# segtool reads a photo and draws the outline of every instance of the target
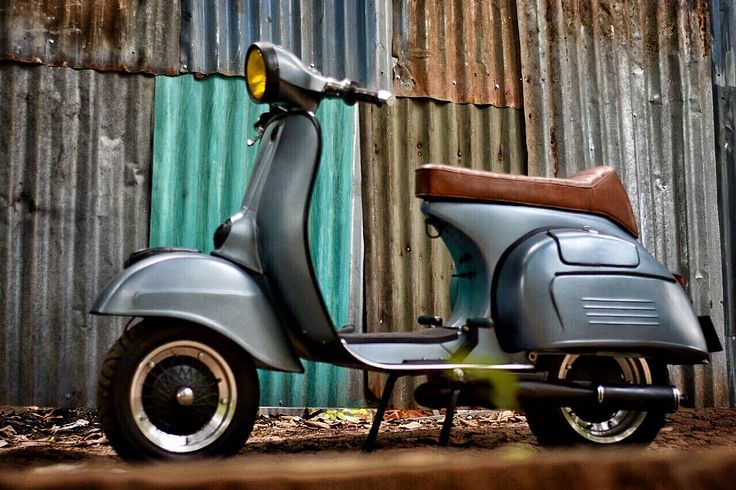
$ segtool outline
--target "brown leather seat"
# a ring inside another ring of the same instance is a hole
[[[612,220],[634,236],[638,237],[638,229],[628,196],[614,168],[603,166],[587,169],[569,178],[546,178],[504,174],[462,168],[443,165],[424,165],[416,170],[416,195],[427,200],[446,199],[453,199],[492,202],[503,202],[525,204],[566,210],[588,212],[604,216]]]

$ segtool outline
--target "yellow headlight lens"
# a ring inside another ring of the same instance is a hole
[[[261,100],[265,92],[266,88],[267,74],[266,65],[262,54],[259,49],[251,49],[247,61],[246,76],[251,95],[257,100]]]

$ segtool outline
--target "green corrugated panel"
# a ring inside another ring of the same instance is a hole
[[[250,103],[243,79],[214,76],[199,81],[189,74],[177,77],[160,77],[156,78],[153,179],[150,246],[182,246],[208,251],[212,250],[212,234],[218,225],[239,209],[246,183],[252,171],[256,149],[247,147],[245,141],[253,132],[252,125],[265,107]],[[325,136],[321,168],[317,179],[310,216],[311,251],[317,277],[329,311],[336,325],[344,325],[348,318],[350,259],[353,147],[355,124],[355,110],[338,101],[326,101],[317,113]],[[262,405],[300,406],[349,406],[360,402],[363,389],[347,379],[357,379],[345,369],[323,364],[305,363],[306,375],[290,375],[265,371],[260,372]]]

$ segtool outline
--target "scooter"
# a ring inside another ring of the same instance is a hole
[[[626,191],[612,167],[595,167],[566,179],[513,176],[431,164],[416,169],[416,190],[431,238],[442,238],[453,259],[455,300],[449,319],[421,315],[413,332],[363,333],[333,325],[316,281],[308,244],[307,217],[323,139],[315,111],[323,98],[339,98],[349,104],[360,102],[382,106],[394,100],[389,92],[367,90],[350,81],[326,77],[281,47],[263,41],[250,46],[246,59],[246,83],[251,100],[270,105],[255,125],[259,146],[254,170],[239,210],[216,230],[211,255],[187,249],[155,248],[135,252],[98,298],[91,313],[142,319],[125,331],[104,360],[98,390],[99,416],[110,443],[124,459],[185,459],[233,454],[244,445],[258,412],[259,390],[256,368],[302,373],[300,358],[389,374],[364,448],[372,449],[396,380],[402,376],[427,376],[414,393],[418,405],[447,409],[438,442],[446,446],[457,406],[497,408],[500,376],[512,377],[511,390],[541,445],[586,444],[600,446],[651,442],[663,425],[665,414],[676,410],[685,396],[669,382],[667,364],[704,364],[720,346],[711,321],[697,316],[679,280],[637,242],[637,226]]]

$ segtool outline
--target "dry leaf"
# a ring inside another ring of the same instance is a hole
[[[8,425],[0,429],[0,434],[1,434],[6,437],[10,438],[16,435],[17,435],[17,433],[13,427],[9,425]]]
[[[331,427],[330,425],[324,422],[319,421],[307,420],[303,420],[304,424],[311,427],[318,428],[326,429],[330,429]]]
[[[387,410],[384,414],[383,420],[385,421],[392,420],[398,420],[400,417],[400,411],[398,410]]]
[[[399,425],[399,428],[402,429],[413,430],[422,427],[422,424],[416,421],[415,421],[405,424]]]
[[[468,447],[474,444],[473,438],[467,438],[451,436],[448,442],[450,446],[459,447]]]
[[[53,433],[74,431],[74,430],[79,428],[89,426],[89,421],[83,419],[79,419],[72,423],[66,424],[60,427],[55,425],[51,429]]]
[[[497,419],[499,421],[507,421],[514,417],[515,415],[514,411],[510,411],[506,410],[508,411],[502,411],[499,415]]]
[[[432,413],[432,411],[425,410],[411,409],[404,410],[395,409],[391,410],[387,410],[384,416],[384,420],[394,420],[412,418],[416,418],[430,416]]]
[[[104,436],[98,437],[100,438],[89,440],[85,440],[84,443],[89,446],[101,444],[107,444],[108,442],[107,438]]]

